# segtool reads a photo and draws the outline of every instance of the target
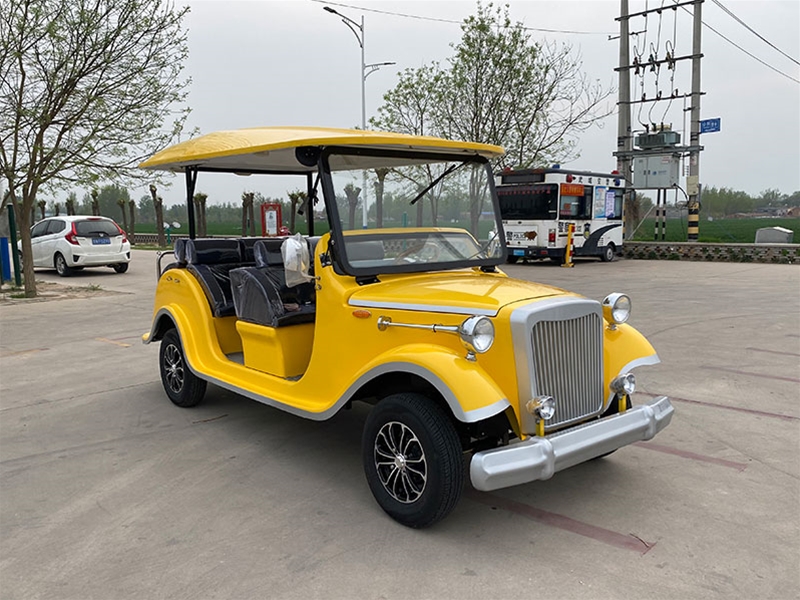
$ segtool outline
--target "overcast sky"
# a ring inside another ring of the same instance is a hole
[[[361,125],[360,52],[355,36],[336,16],[322,10],[325,4],[311,0],[240,1],[190,0],[188,74],[191,78],[189,131],[196,126],[201,133],[257,126],[286,125],[352,127]],[[703,42],[701,119],[721,117],[721,132],[701,135],[700,179],[704,186],[729,187],[755,195],[770,187],[787,194],[800,189],[800,82],[800,67],[731,18],[712,0],[703,4],[703,21],[789,78],[751,58],[708,28],[703,29]],[[366,63],[393,61],[397,64],[372,73],[366,81],[367,119],[375,114],[384,93],[396,85],[398,71],[438,61],[445,63],[461,33],[459,23],[477,9],[474,1],[344,1],[329,4],[355,21],[365,15]],[[511,17],[528,27],[588,33],[546,33],[532,30],[532,39],[570,43],[581,56],[586,74],[616,89],[619,40],[609,40],[618,30],[619,0],[586,0],[562,1],[509,0]],[[800,60],[800,3],[796,0],[720,0],[721,4],[783,52]],[[579,137],[580,158],[563,167],[606,172],[616,168],[616,113]],[[200,173],[197,190],[209,193],[209,202],[239,202],[243,190],[262,191],[266,196],[281,193],[264,178],[223,177]],[[662,13],[659,58],[664,56],[666,40],[675,39],[676,56],[691,54],[691,15],[679,9]],[[663,119],[679,131],[684,127],[683,100],[665,104],[647,105],[641,115],[634,109],[633,122]],[[658,42],[659,16],[651,15],[646,24],[647,33],[631,38],[643,50]],[[678,63],[674,84],[681,93],[690,91],[691,60]],[[162,194],[168,204],[184,201],[182,178]],[[644,17],[631,19],[631,31],[644,31]],[[630,13],[645,9],[645,0],[630,0]],[[648,7],[669,6],[671,1],[650,0]],[[669,89],[668,75],[661,71],[661,89]],[[646,78],[648,96],[652,96],[654,78]],[[304,187],[300,179],[281,186]],[[633,97],[642,95],[634,77]],[[133,192],[137,199],[145,190]]]

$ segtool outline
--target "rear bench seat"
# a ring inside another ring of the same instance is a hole
[[[209,302],[214,317],[221,317],[234,316],[236,312],[231,290],[230,271],[242,267],[242,259],[239,239],[190,239],[185,241],[186,267],[199,281]]]

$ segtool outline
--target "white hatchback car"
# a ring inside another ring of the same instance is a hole
[[[125,233],[112,219],[98,216],[58,216],[46,218],[34,225],[31,230],[31,246],[34,267],[55,268],[60,276],[64,277],[85,267],[109,266],[119,273],[127,272],[130,260],[130,244]],[[18,246],[21,253],[21,241]]]

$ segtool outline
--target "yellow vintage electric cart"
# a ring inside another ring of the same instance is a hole
[[[190,239],[176,241],[173,261],[160,267],[152,325],[143,342],[160,341],[159,365],[165,393],[176,406],[192,407],[202,400],[208,382],[313,421],[326,419],[356,400],[374,405],[363,430],[363,466],[370,489],[383,510],[405,526],[426,527],[445,517],[457,504],[467,477],[478,490],[491,490],[549,478],[558,471],[652,437],[669,423],[674,410],[666,396],[633,407],[634,367],[659,362],[653,347],[627,323],[631,299],[617,292],[598,302],[557,288],[511,279],[498,268],[507,258],[490,161],[504,151],[491,145],[381,132],[312,128],[265,127],[209,134],[165,149],[142,164],[141,168],[185,173]],[[220,172],[253,175],[295,175],[307,191],[308,235],[277,238],[196,239],[192,203],[197,177]]]

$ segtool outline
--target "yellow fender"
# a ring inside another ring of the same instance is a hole
[[[606,326],[604,330],[604,377],[606,389],[609,389],[605,403],[606,407],[613,398],[614,394],[609,388],[610,383],[619,375],[640,366],[658,364],[660,360],[655,350],[648,340],[636,329],[626,324],[618,325],[613,330]]]
[[[339,402],[346,401],[365,385],[376,378],[389,373],[406,373],[418,376],[430,383],[442,396],[457,419],[462,422],[469,423],[480,421],[504,411],[510,407],[510,403],[501,390],[483,368],[476,362],[467,360],[464,353],[457,353],[435,344],[411,344],[393,348],[377,356],[367,364],[358,377]]]

